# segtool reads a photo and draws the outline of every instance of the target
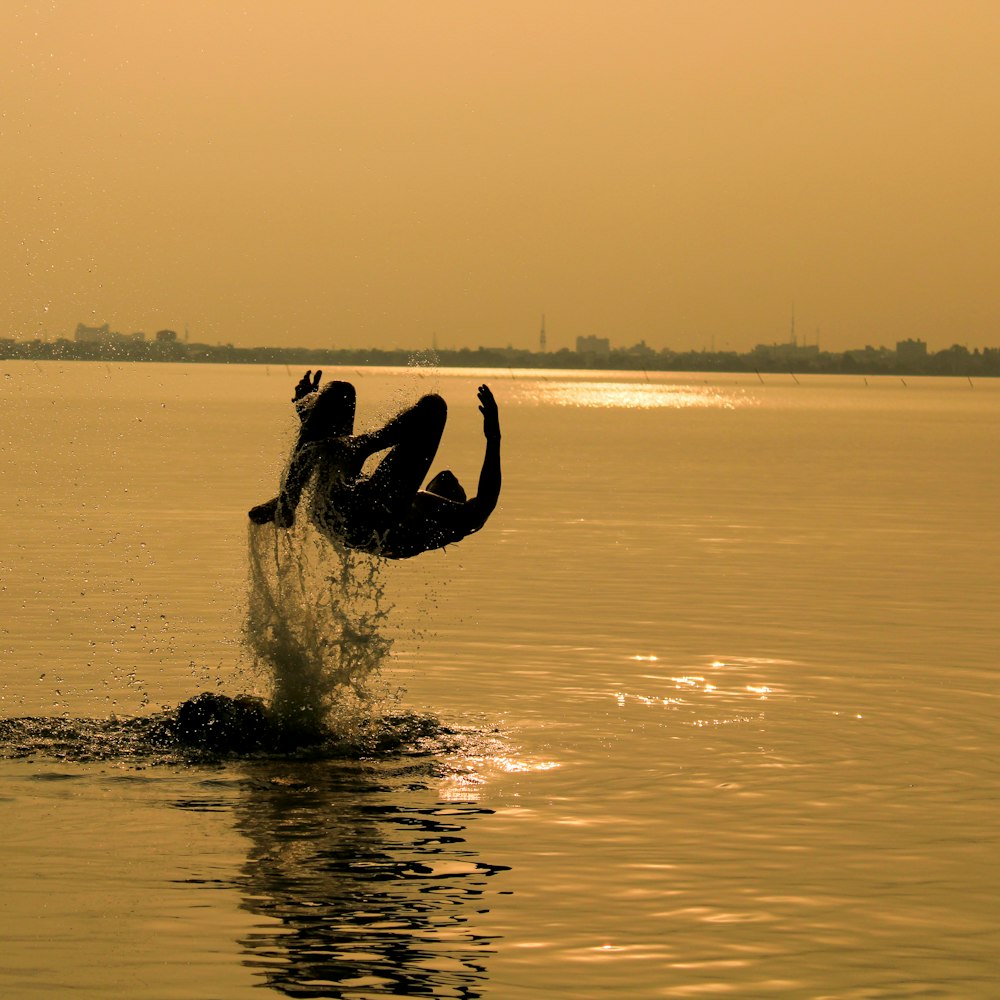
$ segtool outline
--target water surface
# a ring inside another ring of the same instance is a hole
[[[6,736],[0,778],[5,863],[0,882],[0,995],[239,997],[261,988],[290,996],[993,997],[997,989],[997,628],[1000,386],[988,381],[649,375],[532,372],[340,371],[358,384],[360,422],[373,422],[427,390],[444,393],[451,410],[440,462],[474,486],[483,448],[474,387],[489,380],[502,407],[505,486],[501,505],[483,532],[459,546],[387,567],[384,691],[403,690],[385,710],[420,712],[440,725],[392,752],[346,757],[188,759],[124,747],[104,719],[164,713],[199,691],[261,692],[242,639],[248,588],[246,508],[271,496],[291,437],[290,388],[300,373],[272,367],[7,363],[0,373],[2,565],[0,715],[47,719],[50,729]],[[78,734],[74,748],[54,736],[59,724]]]

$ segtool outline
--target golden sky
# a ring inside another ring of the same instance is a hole
[[[799,339],[832,350],[921,336],[931,346],[1000,346],[1000,4],[993,0],[685,0],[506,0],[500,2],[104,0],[8,1],[0,5],[0,185],[3,268],[0,335],[69,337],[79,320],[127,332],[189,327],[191,341],[318,346],[537,346],[541,314],[546,314],[550,350],[573,345],[577,335],[608,336],[615,345],[742,350],[788,337],[793,307]]]

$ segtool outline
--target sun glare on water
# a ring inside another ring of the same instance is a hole
[[[703,386],[668,384],[656,382],[596,381],[540,381],[529,389],[530,397],[539,403],[553,405],[597,408],[646,409],[667,408],[676,409],[699,408],[733,409],[750,404],[751,398],[736,390],[707,385]]]

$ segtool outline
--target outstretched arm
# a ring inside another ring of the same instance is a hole
[[[500,451],[501,434],[497,404],[490,389],[484,384],[479,387],[478,396],[480,403],[479,410],[483,414],[486,449],[480,474],[476,496],[467,502],[477,524],[477,528],[482,526],[495,508],[499,497],[502,478],[501,474]]]

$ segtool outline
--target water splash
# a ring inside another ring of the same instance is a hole
[[[81,718],[57,717],[0,717],[0,759],[46,759],[78,763],[107,761],[123,767],[176,766],[240,759],[326,760],[408,756],[432,756],[466,754],[465,743],[477,747],[483,737],[476,731],[443,726],[435,717],[410,711],[358,717],[347,735],[330,730],[308,739],[277,725],[262,700],[243,695],[234,697],[206,691],[169,710],[137,717]]]
[[[331,729],[345,736],[388,695],[380,679],[380,668],[392,646],[384,631],[390,609],[386,600],[383,561],[365,553],[351,551],[319,534],[306,517],[300,517],[292,530],[275,529],[272,525],[250,525],[248,543],[249,565],[249,597],[244,632],[246,643],[255,665],[270,687],[270,711],[276,723],[287,730],[318,738]]]

